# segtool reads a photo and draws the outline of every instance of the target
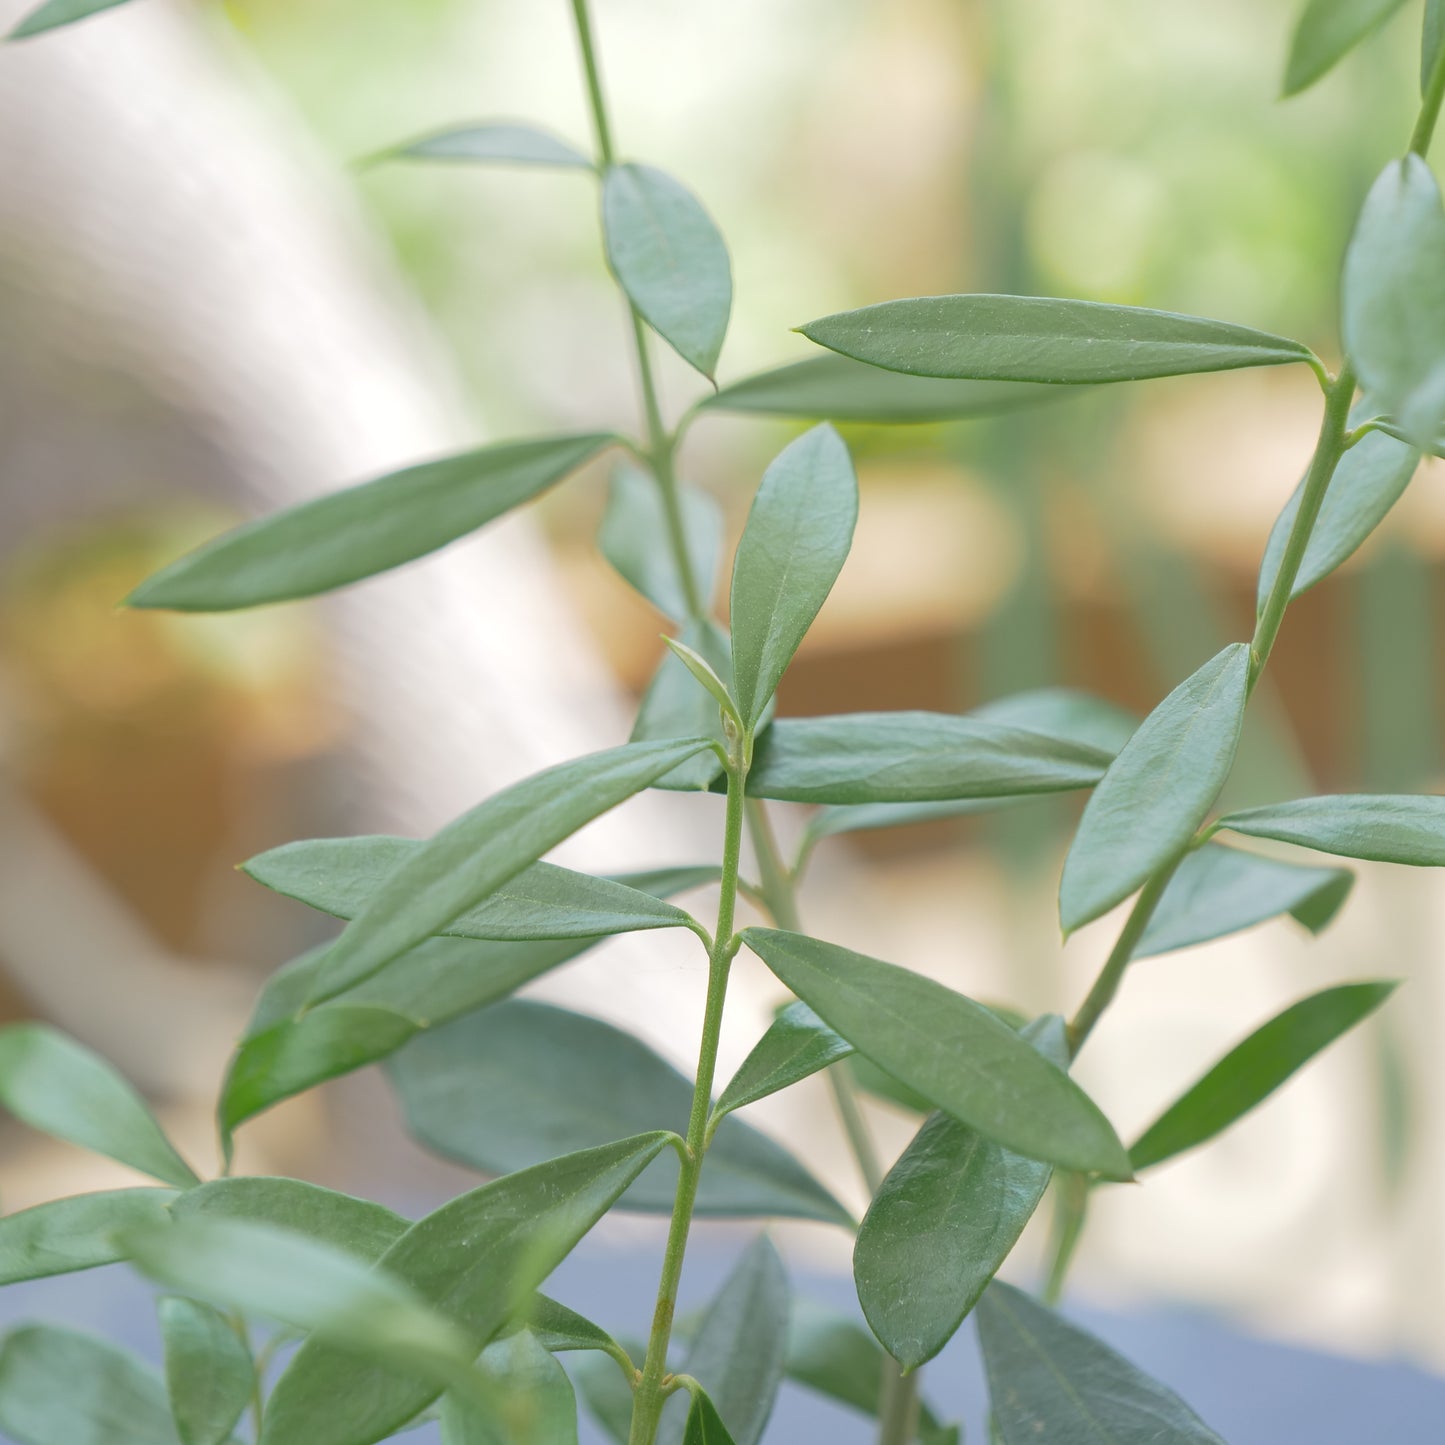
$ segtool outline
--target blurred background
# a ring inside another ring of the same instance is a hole
[[[591,145],[568,9],[560,0],[140,0],[133,6],[0,55],[0,1020],[45,1017],[109,1056],[144,1088],[197,1163],[214,1159],[210,1110],[226,1054],[266,973],[326,935],[325,922],[236,875],[237,861],[293,838],[375,830],[426,834],[498,786],[564,757],[621,740],[660,652],[657,621],[595,553],[606,468],[585,472],[528,512],[436,557],[323,602],[204,620],[115,610],[146,572],[231,522],[476,441],[635,422],[626,318],[601,262],[594,190],[583,174],[356,164],[399,139],[467,118],[524,117]],[[977,289],[1076,296],[1217,316],[1301,338],[1334,363],[1338,261],[1365,187],[1407,136],[1417,103],[1419,7],[1414,4],[1303,98],[1277,100],[1293,3],[1024,0],[597,0],[597,24],[622,153],[669,168],[700,193],[730,241],[737,294],[722,380],[808,354],[790,328],[821,314],[896,296]],[[1263,540],[1311,453],[1321,400],[1309,371],[1296,367],[1116,387],[985,424],[849,429],[864,492],[856,551],[780,694],[784,713],[970,706],[1010,691],[1058,682],[1088,688],[1141,714],[1220,646],[1248,633]],[[1318,943],[1286,923],[1137,966],[1078,1071],[1127,1137],[1254,1025],[1305,992],[1356,976],[1403,977],[1395,1002],[1223,1140],[1097,1200],[1074,1279],[1080,1297],[1117,1309],[1168,1299],[1222,1315],[1253,1335],[1445,1373],[1444,883],[1432,874],[1365,865],[1345,914]],[[1441,789],[1443,480],[1430,462],[1364,553],[1292,607],[1227,799],[1252,804],[1311,792]],[[825,843],[804,903],[813,930],[1031,1012],[1076,1006],[1119,927],[1105,919],[1061,948],[1053,896],[1076,802]],[[244,1132],[243,1168],[296,1174],[420,1211],[472,1181],[406,1142],[387,1089],[368,1073],[285,1105]],[[610,945],[542,982],[538,993],[632,1027],[685,1067],[695,1042],[703,973],[686,945],[657,934]],[[713,856],[721,826],[713,799],[647,796],[590,829],[558,856],[609,869]],[[740,524],[760,471],[795,428],[708,416],[690,434],[683,467]],[[122,1179],[124,1171],[0,1123],[0,1195],[7,1210]],[[860,1192],[821,1086],[754,1111],[846,1199]],[[739,965],[721,1067],[736,1065],[764,1027],[780,991],[756,963]],[[780,1231],[800,1270],[845,1274],[849,1240],[802,1225]],[[654,1223],[620,1218],[604,1225],[602,1251],[656,1250]],[[695,375],[662,361],[673,416],[701,394]],[[914,1123],[879,1106],[871,1121],[888,1149],[901,1149]],[[1032,1231],[1017,1261],[1023,1279],[1040,1257]],[[29,5],[0,0],[5,26]]]

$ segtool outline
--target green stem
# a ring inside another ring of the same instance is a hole
[[[1055,1175],[1059,1191],[1053,1225],[1052,1262],[1043,1295],[1045,1304],[1055,1307],[1060,1301],[1069,1268],[1085,1224],[1090,1187],[1089,1181],[1081,1174],[1060,1172]]]
[[[1409,145],[1409,150],[1422,157],[1426,155],[1431,143],[1445,93],[1445,44],[1435,58],[1423,98],[1420,112]]]
[[[1329,484],[1346,449],[1349,413],[1355,389],[1355,376],[1347,365],[1328,389],[1324,417],[1299,506],[1274,583],[1259,616],[1251,646],[1250,687],[1252,691],[1271,654]]]
[[[660,488],[671,550],[677,567],[690,622],[703,620],[707,615],[707,599],[702,597],[687,545],[674,467],[676,436],[668,432],[663,422],[645,323],[629,301],[633,340],[648,437],[646,459]],[[588,0],[572,0],[575,27],[581,52],[597,146],[599,171],[604,172],[615,162],[612,128],[598,61]]]
[[[738,945],[733,930],[744,819],[745,768],[736,761],[729,766],[726,822],[719,911],[709,965],[709,980],[697,1074],[687,1134],[687,1155],[682,1161],[646,1357],[636,1389],[629,1445],[653,1445],[667,1389],[667,1358],[685,1254],[707,1142],[707,1131],[728,976]]]
[[[1115,997],[1134,950],[1148,925],[1169,882],[1185,856],[1185,850],[1175,855],[1148,880],[1139,895],[1121,933],[1096,980],[1067,1029],[1071,1060],[1077,1056],[1092,1030]]]

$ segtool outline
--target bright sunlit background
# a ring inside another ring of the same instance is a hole
[[[626,318],[601,262],[594,187],[583,173],[358,164],[395,141],[465,118],[524,117],[591,145],[565,0],[138,0],[133,6],[0,55],[0,1020],[44,1016],[112,1058],[145,1089],[198,1161],[214,1157],[209,1110],[225,1054],[265,973],[326,934],[322,921],[241,879],[234,863],[292,838],[362,831],[428,832],[508,780],[626,735],[630,708],[657,664],[659,623],[594,552],[606,468],[569,482],[519,521],[331,601],[218,620],[124,613],[114,603],[149,570],[230,522],[478,440],[636,422]],[[810,353],[792,327],[822,314],[896,296],[970,290],[1072,295],[1216,316],[1303,339],[1334,362],[1338,262],[1364,188],[1407,137],[1416,107],[1420,7],[1413,4],[1305,97],[1276,99],[1294,3],[1024,0],[596,0],[620,150],[672,170],[700,194],[730,240],[737,298],[722,380]],[[864,489],[856,552],[781,693],[786,713],[922,707],[953,710],[1042,683],[1085,686],[1141,714],[1224,643],[1249,633],[1261,546],[1312,449],[1321,397],[1305,367],[1114,387],[988,424],[849,429]],[[1316,944],[1288,923],[1137,966],[1078,1069],[1127,1137],[1261,1019],[1327,982],[1380,975],[1407,980],[1391,1006],[1224,1140],[1098,1200],[1074,1278],[1081,1297],[1123,1306],[1158,1298],[1198,1303],[1261,1335],[1445,1369],[1443,881],[1366,864],[1344,917]],[[1445,550],[1445,480],[1431,462],[1364,553],[1292,609],[1227,796],[1252,803],[1314,792],[1441,789],[1440,563]],[[1107,919],[1060,947],[1053,893],[1076,802],[826,844],[804,903],[814,930],[1021,1009],[1072,1011],[1119,928]],[[242,1161],[423,1208],[469,1181],[406,1143],[385,1086],[369,1074],[290,1103],[246,1131]],[[703,974],[683,943],[618,944],[545,981],[543,994],[634,1027],[685,1067],[696,1036]],[[645,798],[590,831],[565,855],[598,867],[707,858],[721,826],[710,799]],[[686,474],[723,501],[736,532],[763,465],[796,429],[741,419],[705,419],[688,439]],[[122,1180],[124,1171],[0,1125],[4,1208]],[[847,1199],[859,1190],[821,1087],[758,1110]],[[745,1055],[780,993],[758,964],[740,966],[722,1068]],[[808,1269],[847,1271],[848,1240],[818,1226],[782,1231]],[[704,390],[683,364],[662,366],[673,415]],[[650,1225],[612,1224],[618,1250],[657,1247]],[[872,1122],[893,1150],[913,1126],[879,1106]],[[1016,1274],[1036,1267],[1042,1238],[1030,1231]]]

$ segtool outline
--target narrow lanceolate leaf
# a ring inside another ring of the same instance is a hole
[[[1250,836],[1268,838],[1346,857],[1416,866],[1445,866],[1445,797],[1432,795],[1346,795],[1314,797],[1231,813],[1220,820],[1219,827]]]
[[[1380,1006],[1397,987],[1396,981],[1342,985],[1310,996],[1277,1015],[1229,1053],[1145,1131],[1129,1152],[1136,1170],[1152,1166],[1213,1138],[1264,1100],[1314,1056]]]
[[[1012,1249],[1042,1198],[1052,1171],[1048,1165],[1009,1152],[947,1114],[935,1113],[928,1119],[879,1187],[858,1232],[853,1261],[859,1300],[873,1332],[905,1369],[914,1369],[935,1356],[954,1335]],[[1059,1069],[1067,1069],[1068,1051],[1063,1021],[1053,1015],[1031,1026],[1030,1042]]]
[[[771,929],[748,928],[742,938],[776,975],[864,1056],[946,1112],[1014,1152],[1076,1170],[1125,1179],[1132,1177],[1125,1152],[1107,1119],[1070,1078],[985,1007],[919,974],[815,939]]]
[[[511,121],[485,121],[440,129],[381,152],[371,159],[375,162],[396,160],[518,165],[587,170],[594,169],[591,160],[572,145],[547,131],[529,124]]]
[[[303,1330],[325,1341],[434,1381],[439,1388],[468,1373],[474,1353],[468,1333],[383,1267],[370,1267],[344,1251],[283,1229],[237,1220],[195,1219],[131,1232],[123,1240],[136,1267],[158,1282],[245,1313],[262,1315]]]
[[[890,301],[820,319],[800,328],[810,339],[834,351],[884,369],[927,377],[1055,383],[1102,383],[1307,361],[1313,354],[1301,343],[1229,323],[1148,309],[1083,301],[1012,295],[954,295]]]
[[[232,610],[317,595],[402,565],[461,538],[554,485],[616,439],[608,434],[586,434],[504,444],[416,466],[318,499],[228,532],[174,563],[140,585],[127,600],[129,606],[203,612]]]
[[[20,1445],[180,1445],[161,1378],[129,1353],[86,1335],[47,1325],[33,1325],[12,1332],[0,1347],[0,1432]]]
[[[445,1314],[480,1349],[509,1321],[516,1299],[534,1290],[669,1142],[661,1133],[622,1141],[523,1171],[455,1199],[415,1225],[382,1256],[380,1267]],[[425,1381],[366,1363],[321,1341],[311,1340],[294,1357],[270,1397],[260,1445],[374,1445],[414,1418],[440,1393]]]
[[[539,1003],[515,1000],[465,1017],[419,1037],[395,1058],[390,1068],[412,1133],[438,1152],[488,1173],[504,1174],[542,1160],[648,1130],[685,1132],[691,1104],[692,1083],[637,1039],[598,1020]],[[789,1216],[852,1224],[847,1212],[781,1147],[740,1120],[728,1118],[714,1134],[696,1205],[700,1215]],[[669,1213],[676,1193],[677,1159],[669,1150],[622,1199],[622,1207]]]
[[[509,944],[434,938],[409,951],[357,987],[324,1004],[308,1009],[305,1001],[325,962],[324,950],[304,956],[278,973],[263,992],[257,1015],[229,1065],[219,1111],[222,1136],[226,1142],[242,1123],[289,1097],[390,1055],[421,1031],[505,997],[516,988],[584,952],[598,939]]]
[[[127,2],[127,0],[49,0],[32,11],[11,31],[9,39],[16,40],[43,33],[84,19]]]
[[[1430,78],[1445,46],[1445,0],[1426,0],[1422,36],[1421,69],[1421,88],[1422,94],[1428,89]]]
[[[684,643],[672,638],[664,638],[664,642],[670,652],[681,662],[693,679],[712,699],[722,713],[736,724],[741,722],[734,703],[722,678],[704,656]]]
[[[787,1378],[875,1418],[881,1407],[881,1390],[885,1361],[884,1353],[868,1331],[848,1318],[806,1300],[794,1300],[785,1368]],[[959,1445],[959,1427],[943,1427],[925,1402],[919,1412],[919,1439],[922,1445]]]
[[[680,737],[707,737],[726,746],[718,704],[698,684],[679,657],[666,649],[642,701],[631,733],[631,741],[658,741]],[[730,681],[732,668],[730,643],[726,633],[712,620],[689,623],[679,635],[682,642],[705,659],[724,682]],[[653,786],[682,791],[708,790],[721,775],[724,767],[714,750],[703,751],[658,780]]]
[[[974,718],[922,712],[888,712],[776,721],[758,742],[747,788],[753,795],[789,801],[837,804],[911,803],[1004,797],[1071,790],[1095,785],[1110,765],[1111,755],[1093,747]]]
[[[598,534],[598,545],[607,561],[632,587],[666,617],[682,623],[694,618],[688,590],[676,561],[676,552],[660,483],[637,468],[624,464],[614,470],[607,505]],[[679,519],[698,605],[705,611],[713,595],[723,535],[721,508],[709,495],[694,488],[679,486],[677,492]]]
[[[328,1079],[388,1056],[422,1030],[494,1002],[527,982],[588,950],[599,938],[524,943],[481,943],[441,938],[429,939],[350,991],[314,1009],[305,1006],[325,961],[325,948],[308,953],[275,973],[264,988],[245,1036],[229,1068],[218,1115],[225,1144],[241,1123],[272,1105]],[[710,866],[670,868],[623,875],[617,881],[658,897],[715,882],[719,869]]]
[[[162,1222],[167,1216],[167,1206],[179,1196],[171,1189],[139,1188],[86,1194],[53,1201],[0,1218],[0,1285],[83,1270],[120,1261],[124,1256],[114,1237],[117,1231],[137,1225]]]
[[[971,709],[965,716],[973,719],[1042,734],[1063,741],[1095,749],[1112,759],[1130,739],[1138,726],[1140,720],[1128,711],[1106,700],[1077,689],[1058,687],[1046,687],[1003,696]]]
[[[1349,52],[1402,6],[1405,0],[1308,0],[1297,24],[1291,44],[1283,86],[1284,96],[1292,95],[1307,88],[1324,75]]]
[[[1071,688],[1046,688],[1004,697],[971,710],[964,718],[969,723],[1017,730],[1026,734],[1043,734],[1063,747],[1041,743],[1036,736],[1012,737],[995,754],[1021,766],[1032,756],[1058,763],[1083,748],[1087,752],[1081,759],[1095,782],[1137,728],[1138,719],[1108,702]],[[890,828],[1012,807],[1039,795],[1027,781],[1021,791],[930,802],[874,803],[824,806],[812,816],[805,831],[804,855],[823,838],[852,831]],[[985,733],[974,731],[974,745],[983,744]],[[906,715],[883,715],[890,719]]]
[[[721,1112],[731,1112],[788,1087],[854,1052],[853,1046],[826,1025],[807,1004],[797,1000],[785,1008],[744,1061],[722,1094],[716,1108]]]
[[[1164,699],[1124,747],[1090,797],[1064,866],[1060,894],[1060,916],[1065,932],[1073,932],[1118,904],[1185,848],[1204,819],[1227,778],[1234,759],[1246,706],[1250,653],[1247,644],[1230,644]]]
[[[732,382],[704,401],[701,409],[844,422],[903,424],[951,421],[995,415],[1069,395],[1057,389],[1023,382],[948,381],[884,371],[840,355],[824,355]]]
[[[618,281],[639,314],[690,364],[710,379],[714,374],[728,326],[732,301],[732,274],[726,245],[714,222],[694,195],[666,173],[645,165],[623,164],[609,167],[603,179],[602,212],[608,261]]]
[[[1035,1445],[1046,1440],[1092,1445],[1225,1445],[1171,1390],[1149,1378],[1099,1340],[1013,1288],[996,1281],[981,1301],[977,1315],[994,1422],[1004,1445]]]
[[[179,1197],[169,1214],[179,1223],[194,1221],[236,1221],[267,1226],[301,1236],[346,1253],[367,1264],[375,1263],[410,1227],[412,1222],[379,1204],[286,1177],[244,1176],[211,1181]]]
[[[699,1390],[692,1397],[685,1428],[683,1445],[737,1445],[707,1393]]]
[[[183,1445],[225,1445],[252,1398],[255,1376],[251,1355],[233,1325],[211,1306],[189,1298],[171,1297],[160,1300],[159,1311],[165,1357],[165,1373],[175,1424]]]
[[[747,725],[756,725],[792,657],[835,583],[849,552],[858,513],[857,480],[846,444],[832,427],[823,424],[798,437],[768,466],[753,502],[736,553],[731,588],[733,692]]]
[[[690,1344],[682,1369],[702,1384],[736,1445],[758,1445],[782,1380],[789,1330],[790,1288],[783,1262],[765,1235],[749,1247],[710,1306]],[[675,1397],[664,1411],[656,1445],[679,1445],[685,1438],[687,1412],[684,1398]]]
[[[1343,456],[1332,478],[1290,594],[1296,598],[1344,563],[1371,535],[1405,491],[1419,465],[1420,455],[1413,447],[1379,430],[1368,433]],[[1303,479],[1273,525],[1266,547],[1257,587],[1257,608],[1261,613],[1277,578],[1304,489]]]
[[[534,1299],[526,1315],[526,1327],[546,1349],[555,1353],[574,1351],[616,1352],[622,1347],[602,1328],[570,1308],[540,1293]]]
[[[1383,410],[1392,413],[1405,435],[1422,448],[1428,448],[1445,420],[1445,214],[1436,180],[1423,159],[1412,154],[1387,166],[1370,191],[1346,253],[1342,286],[1342,324],[1347,354],[1356,368],[1363,391]]]
[[[577,1408],[574,1390],[564,1370],[532,1332],[524,1329],[486,1347],[476,1369],[495,1400],[489,1410],[450,1394],[443,1401],[441,1415],[443,1445],[577,1445]]]
[[[1238,932],[1275,917],[1289,915],[1316,935],[1333,920],[1351,891],[1355,877],[1349,870],[1299,866],[1210,842],[1187,855],[1169,882],[1132,956],[1140,958],[1182,949]]]
[[[505,789],[443,829],[390,876],[330,950],[311,1002],[319,1002],[348,990],[456,920],[588,822],[616,806],[709,745],[705,740],[627,744],[561,764]]]
[[[600,937],[618,933],[670,927],[700,927],[684,910],[622,883],[538,862],[520,872],[479,904],[453,920],[442,932],[447,936],[502,941]],[[426,845],[412,840],[387,836],[312,840],[284,845],[249,860],[242,870],[266,887],[338,918],[351,919],[363,910],[384,883]]]
[[[109,1065],[89,1050],[46,1025],[26,1023],[0,1029],[0,1105],[28,1126],[107,1156],[183,1190],[199,1182],[198,1177],[177,1154],[137,1091]]]

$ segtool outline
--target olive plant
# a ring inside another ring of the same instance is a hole
[[[21,1122],[134,1167],[156,1185],[62,1199],[0,1219],[0,1282],[127,1262],[160,1285],[164,1378],[100,1340],[39,1324],[13,1331],[0,1350],[0,1427],[23,1445],[228,1445],[369,1445],[436,1418],[448,1445],[575,1443],[578,1387],[603,1428],[624,1445],[758,1445],[783,1377],[875,1418],[881,1445],[961,1439],[920,1397],[920,1369],[974,1316],[997,1440],[1195,1445],[1219,1439],[1181,1400],[1054,1310],[1092,1190],[1135,1178],[1218,1135],[1389,997],[1391,981],[1354,982],[1312,994],[1260,1025],[1127,1146],[1069,1071],[1136,960],[1289,916],[1317,934],[1347,901],[1352,873],[1254,852],[1240,838],[1399,864],[1445,866],[1445,800],[1434,796],[1321,796],[1218,814],[1245,716],[1292,601],[1360,547],[1441,440],[1445,409],[1445,208],[1425,158],[1445,90],[1445,3],[1427,5],[1419,123],[1367,195],[1343,267],[1340,369],[1296,341],[1223,321],[1082,300],[963,294],[889,301],[801,326],[827,354],[712,389],[670,426],[653,379],[659,341],[713,382],[732,309],[729,252],[704,206],[671,175],[618,155],[586,0],[570,0],[596,139],[593,155],[527,124],[471,123],[399,145],[388,157],[572,168],[597,183],[606,258],[629,313],[645,432],[546,435],[427,462],[230,531],[141,584],[129,605],[213,613],[317,595],[418,559],[536,497],[606,452],[617,458],[598,544],[617,572],[669,622],[668,646],[626,743],[549,768],[481,802],[429,840],[357,836],[286,844],[244,865],[258,883],[344,921],[340,935],[273,975],[231,1060],[217,1109],[221,1174],[203,1181],[111,1066],[44,1025],[0,1030],[0,1100]],[[773,720],[774,692],[847,560],[859,504],[849,449],[830,422],[966,420],[1081,388],[1232,368],[1306,366],[1324,397],[1316,452],[1263,553],[1255,629],[1187,676],[1141,723],[1088,694],[1053,688],[1004,698],[962,715],[903,712]],[[1066,935],[1134,899],[1101,973],[1073,1015],[1026,1018],[805,932],[797,896],[813,851],[834,836],[1071,791],[1089,794],[1062,869],[1058,908]],[[276,1102],[380,1060],[420,1141],[494,1178],[419,1220],[293,1179],[231,1176],[234,1133]],[[706,1010],[692,1081],[622,1030],[513,993],[609,936],[652,928],[690,931],[707,966]],[[868,1328],[800,1299],[765,1233],[744,1251],[715,1301],[686,1322],[676,1313],[691,1224],[698,1217],[803,1218],[853,1232],[856,1288]],[[720,794],[726,802],[720,859],[607,878],[543,861],[583,825],[649,787]],[[658,1212],[670,1219],[649,1338],[626,1343],[540,1290],[559,1264],[610,1209]],[[726,626],[712,611],[722,532],[717,504],[676,476],[677,448],[696,416],[719,411],[811,421],[765,470],[733,557]],[[783,1148],[739,1117],[749,1105],[824,1070],[872,1201],[860,1223]],[[716,1066],[730,967],[747,947],[794,997],[720,1090]],[[1333,66],[1401,0],[1309,0],[1294,38],[1286,89],[1300,89]],[[1042,1302],[995,1278],[1053,1180],[1059,1220]],[[924,1116],[900,1158],[885,1169],[858,1104],[861,1090],[901,1100]],[[772,800],[815,805],[796,855],[782,856],[767,811]],[[36,35],[122,1],[50,0],[14,33]],[[705,923],[671,899],[715,886],[717,915]],[[739,898],[768,921],[739,927]]]

